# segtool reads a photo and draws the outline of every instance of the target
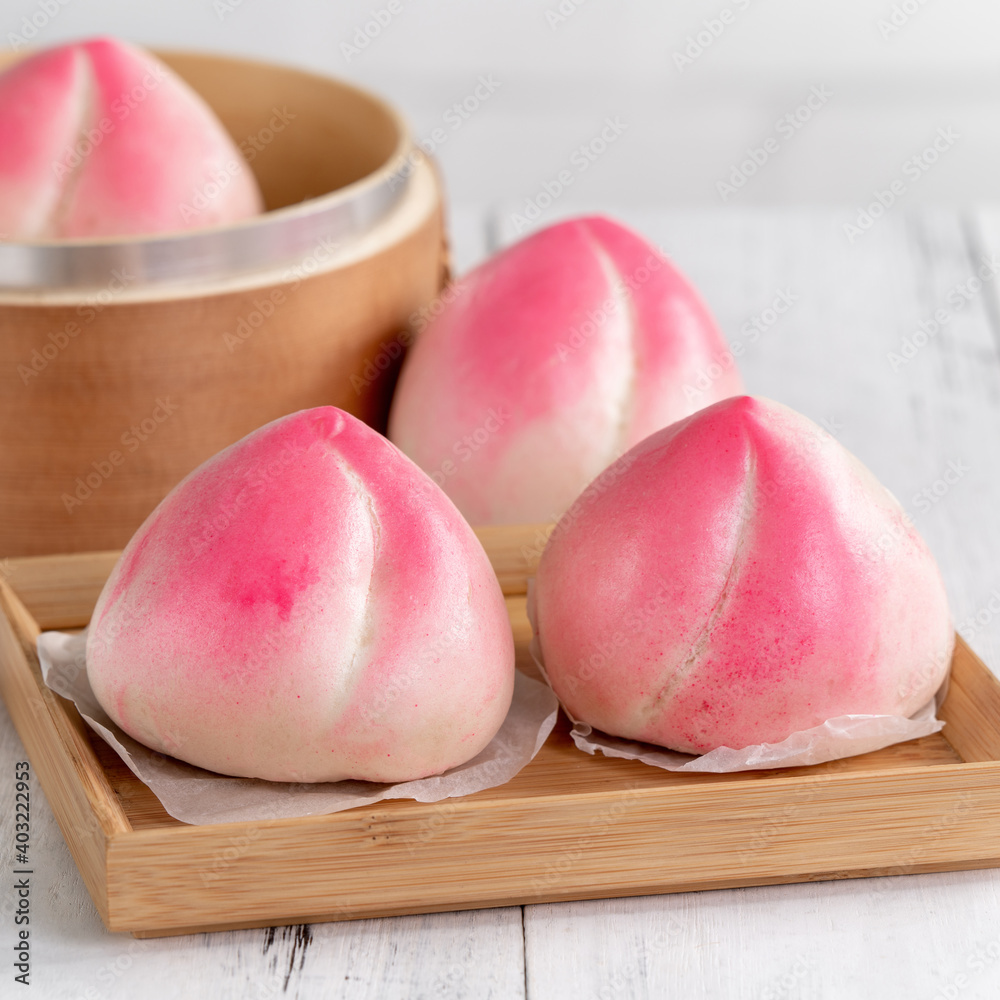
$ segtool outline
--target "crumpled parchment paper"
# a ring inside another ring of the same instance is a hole
[[[671,750],[657,745],[624,739],[606,734],[575,718],[562,706],[573,725],[570,735],[578,748],[591,755],[599,751],[606,756],[638,760],[649,765],[673,771],[726,773],[739,771],[804,766],[862,754],[941,731],[945,723],[936,718],[936,712],[947,692],[948,680],[947,676],[935,696],[912,716],[846,714],[829,720],[813,728],[793,733],[780,743],[752,745],[741,748],[720,747],[702,755],[693,755]],[[530,646],[532,656],[543,678],[547,680],[534,615],[533,580],[528,581],[528,614],[534,634]]]
[[[85,658],[85,633],[42,632],[38,640],[38,652],[44,680],[52,690],[73,702],[87,723],[117,752],[134,774],[150,788],[170,815],[188,824],[259,821],[330,813],[391,798],[409,798],[428,803],[468,794],[506,783],[535,756],[554,726],[560,705],[550,688],[517,671],[512,705],[502,726],[489,745],[473,759],[440,775],[391,785],[351,780],[327,783],[286,783],[228,776],[205,770],[157,752],[132,739],[112,721],[95,698],[87,677]]]

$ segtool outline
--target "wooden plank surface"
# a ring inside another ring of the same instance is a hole
[[[304,998],[525,996],[546,1000],[589,997],[792,998],[992,998],[1000,994],[1000,961],[995,958],[1000,922],[1000,876],[994,871],[888,877],[524,908],[523,945],[520,908],[313,926],[309,931],[243,931],[200,937],[137,941],[105,933],[35,782],[32,835],[44,864],[36,875],[33,918],[37,996],[174,998],[246,997],[249,984],[274,983],[264,995]],[[980,252],[1000,248],[1000,215],[894,211],[852,246],[840,227],[853,213],[768,211],[690,212],[588,205],[611,210],[662,244],[700,287],[732,343],[783,287],[798,295],[795,308],[748,346],[741,363],[751,390],[786,402],[828,425],[902,499],[941,563],[958,624],[972,619],[971,644],[994,668],[1000,661],[1000,615],[988,606],[1000,583],[1000,462],[1000,364],[997,357],[995,284],[971,300],[896,373],[887,358],[976,268]],[[913,498],[934,485],[952,460],[971,468],[927,509],[917,508]],[[0,766],[7,775],[24,752],[0,706]],[[0,840],[6,853],[12,817],[0,814]],[[464,243],[469,261],[479,253],[471,228]],[[484,231],[483,243],[501,228],[495,218]]]

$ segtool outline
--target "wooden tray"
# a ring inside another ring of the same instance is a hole
[[[1000,684],[959,638],[942,733],[851,759],[805,768],[721,775],[668,773],[636,762],[588,756],[573,748],[562,721],[534,761],[505,786],[431,805],[401,799],[319,817],[201,826],[186,825],[168,816],[156,798],[84,724],[73,706],[44,687],[33,649],[38,630],[84,626],[117,552],[9,559],[0,580],[0,690],[99,913],[109,929],[144,936],[542,902],[903,873],[1000,866]],[[531,526],[480,530],[507,596],[520,665],[529,670],[524,588],[546,538],[546,528]]]

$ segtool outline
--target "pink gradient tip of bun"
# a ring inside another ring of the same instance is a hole
[[[281,781],[402,781],[437,774],[475,757],[499,730],[512,700],[515,651],[504,599],[483,547],[448,498],[386,439],[342,410],[324,407],[291,414],[259,429],[198,467],[163,500],[126,547],[96,605],[87,640],[87,674],[100,704],[126,732],[149,747],[216,772]]]
[[[555,519],[605,466],[649,434],[717,400],[744,391],[739,374],[731,363],[705,388],[704,373],[727,355],[725,342],[695,289],[652,244],[609,218],[588,217],[555,224],[504,250],[464,277],[443,296],[440,309],[420,333],[403,366],[390,417],[389,436],[438,482],[472,523],[529,523]]]
[[[543,658],[552,687],[573,716],[605,732],[697,754],[722,746],[737,748],[779,741],[844,714],[911,715],[930,699],[945,678],[955,640],[944,587],[934,559],[897,501],[856,458],[810,420],[777,403],[746,396],[722,401],[647,438],[592,484],[561,520],[542,556],[534,590],[536,621]]]
[[[143,50],[109,37],[49,49],[20,61],[0,75],[0,238],[11,240],[80,239],[165,233],[235,222],[259,214],[264,206],[255,178],[228,134],[204,100],[162,63]]]

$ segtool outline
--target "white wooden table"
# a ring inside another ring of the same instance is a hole
[[[33,786],[32,986],[13,984],[13,766],[25,753],[5,711],[0,705],[0,863],[3,873],[0,904],[0,997],[222,1000],[226,998],[496,998],[500,1000],[761,998],[985,999],[1000,996],[1000,873],[992,870],[806,884],[373,920],[140,941],[104,931],[37,783]],[[610,211],[660,244],[700,287],[731,343],[745,343],[741,364],[750,391],[783,401],[823,424],[872,468],[909,510],[942,565],[957,623],[991,667],[1000,663],[1000,616],[988,607],[1000,581],[1000,273],[968,286],[991,251],[1000,254],[1000,212],[891,211],[851,244],[842,227],[857,211],[744,209],[686,211],[558,204],[559,214],[598,209]],[[514,234],[510,210],[457,207],[450,216],[459,271]],[[794,298],[794,307],[754,338],[748,327],[782,290]],[[914,336],[937,309],[946,320],[934,336]],[[890,353],[902,354],[903,338],[911,340],[913,357],[893,366]]]

